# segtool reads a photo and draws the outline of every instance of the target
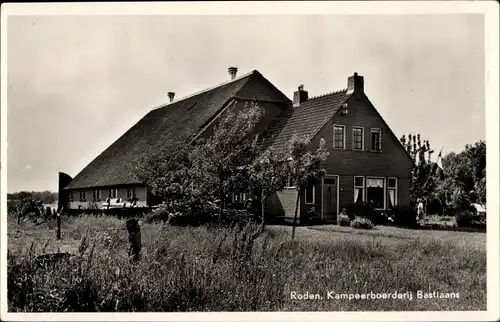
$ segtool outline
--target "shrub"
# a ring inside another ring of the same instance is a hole
[[[457,226],[462,227],[470,227],[473,223],[473,213],[467,210],[465,210],[458,212],[455,216],[455,218]]]
[[[369,203],[363,202],[358,202],[360,203],[352,204],[346,206],[347,215],[351,221],[355,219],[355,217],[361,217],[370,220],[373,224],[377,225],[386,224],[387,222],[387,218],[380,214],[375,211],[373,206]]]
[[[170,212],[169,213],[168,207],[164,204],[162,204],[157,208],[152,211],[145,216],[144,221],[147,223],[164,222],[164,223],[168,221]]]
[[[351,221],[349,217],[347,215],[343,214],[339,214],[339,216],[337,218],[337,222],[339,226],[349,226]]]
[[[408,205],[404,206],[397,206],[393,207],[393,221],[394,225],[406,227],[416,227],[418,224],[416,219],[417,215],[416,210],[411,206]]]
[[[350,224],[350,225],[352,228],[361,229],[371,229],[375,226],[374,225],[369,219],[360,217],[361,218],[355,218]]]

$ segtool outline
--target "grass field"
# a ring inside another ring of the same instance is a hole
[[[145,224],[141,225],[143,248],[142,257],[139,263],[130,263],[127,254],[127,235],[124,222],[115,218],[83,216],[63,219],[61,240],[55,240],[54,222],[36,226],[28,222],[19,225],[10,218],[8,224],[8,287],[10,311],[283,311],[390,311],[413,310],[486,310],[486,233],[416,230],[379,226],[372,230],[361,230],[330,225],[297,228],[296,240],[290,240],[290,227],[270,226],[254,241],[247,239],[255,227],[247,226],[242,232],[223,228],[193,227],[175,227],[157,224]],[[413,299],[328,299],[327,292],[351,294],[412,292]],[[59,251],[76,254],[72,259],[50,266],[36,265],[35,255]],[[416,299],[417,291],[427,292],[458,293],[460,298],[438,298]],[[291,294],[306,294],[318,294],[315,300],[293,299]]]

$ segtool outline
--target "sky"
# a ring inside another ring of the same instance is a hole
[[[485,139],[485,100],[484,21],[482,15],[435,15],[376,15],[184,16],[9,16],[7,23],[7,192],[26,190],[57,190],[57,172],[62,171],[74,176],[149,111],[159,105],[168,101],[167,92],[174,91],[178,99],[229,80],[228,66],[238,67],[238,75],[257,70],[290,98],[301,83],[312,97],[347,87],[347,78],[355,72],[364,77],[366,94],[396,135],[419,133],[437,152],[443,147],[443,153],[462,150],[466,145]]]

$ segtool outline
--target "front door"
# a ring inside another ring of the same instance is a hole
[[[325,177],[323,184],[323,220],[328,221],[336,221],[337,213],[337,177]]]

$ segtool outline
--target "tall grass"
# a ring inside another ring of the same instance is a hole
[[[78,238],[80,242],[75,257],[53,263],[40,263],[35,256],[42,253],[45,245],[39,244],[26,249],[12,249],[9,245],[8,264],[8,299],[10,311],[40,312],[45,311],[98,311],[102,312],[121,311],[274,311],[281,310],[300,311],[329,310],[486,310],[486,253],[473,248],[444,241],[414,239],[384,245],[375,238],[371,241],[360,241],[353,236],[332,239],[331,243],[317,243],[306,240],[291,240],[286,233],[267,230],[257,238],[251,239],[257,227],[249,225],[241,229],[206,227],[175,227],[157,224],[144,224],[142,228],[143,248],[141,260],[137,263],[130,262],[127,256],[127,234],[121,221],[113,218],[85,216],[66,221],[66,229],[73,228],[66,238]],[[402,292],[419,291],[459,292],[460,299],[424,299],[409,301],[383,299],[379,300],[327,300],[292,300],[289,294],[293,291],[325,294],[329,290],[337,293]]]

